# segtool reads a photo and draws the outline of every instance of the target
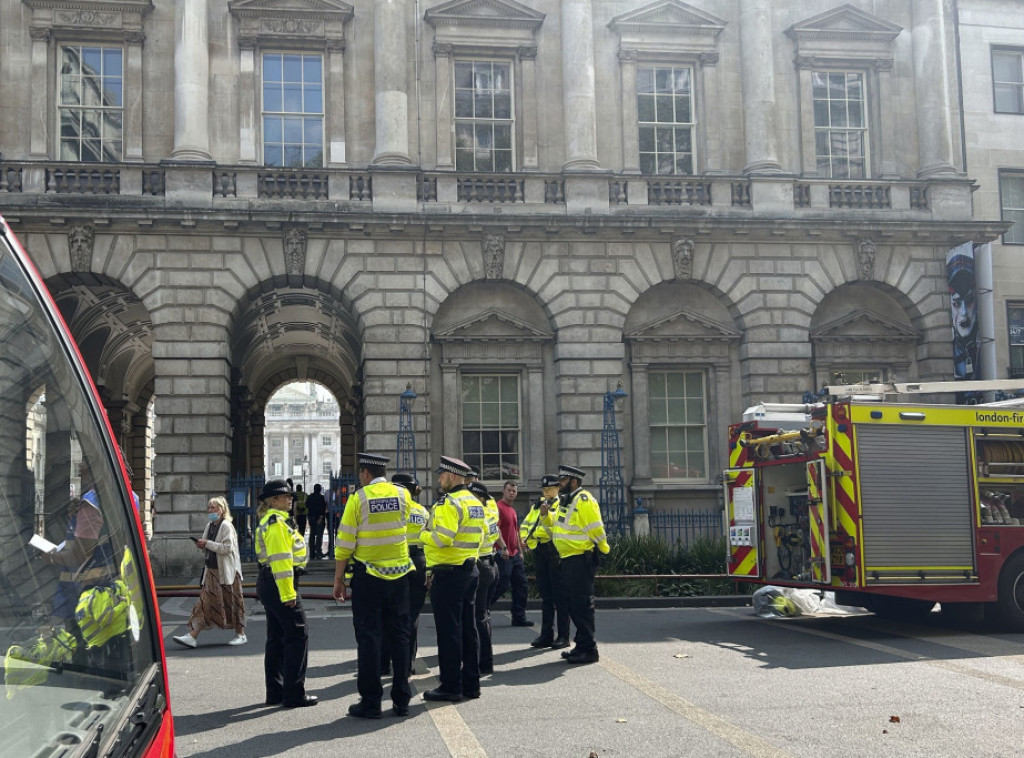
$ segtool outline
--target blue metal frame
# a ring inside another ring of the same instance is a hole
[[[620,441],[615,419],[615,401],[629,396],[619,384],[616,389],[605,393],[601,449],[602,453],[602,462],[599,486],[599,500],[606,529],[611,534],[620,534],[628,531],[626,508],[625,488],[621,468]]]
[[[412,389],[410,382],[406,389],[400,396],[400,408],[399,427],[396,444],[396,473],[405,473],[415,476],[417,467],[415,434],[412,424],[411,404],[418,396]]]

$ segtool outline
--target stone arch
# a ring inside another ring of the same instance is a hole
[[[825,295],[819,303],[811,319],[809,334],[812,350],[812,364],[816,385],[856,382],[861,380],[908,381],[919,378],[917,351],[924,338],[924,320],[914,303],[903,293],[883,283],[862,281],[843,284]]]
[[[140,510],[144,519],[149,519],[152,503],[146,482],[152,479],[152,456],[145,451],[151,448],[152,431],[148,408],[154,393],[155,367],[153,352],[154,332],[153,317],[143,300],[130,288],[118,280],[101,273],[69,272],[53,275],[46,283],[74,338],[97,388],[130,473],[133,490],[140,495]]]
[[[239,300],[233,314],[230,342],[233,441],[231,470],[236,473],[262,473],[264,457],[263,442],[266,406],[274,392],[287,383],[297,381],[314,381],[324,386],[335,396],[341,409],[342,443],[343,448],[342,467],[350,469],[356,441],[362,434],[363,403],[362,348],[364,327],[352,304],[337,287],[309,276],[300,278],[280,276],[261,282],[247,291]]]
[[[549,315],[537,298],[521,286],[507,281],[475,281],[457,288],[439,305],[432,324],[432,385],[441,388],[440,397],[432,400],[433,429],[441,429],[441,449],[461,455],[472,465],[480,467],[483,480],[496,484],[507,477],[536,482],[545,471],[547,440],[554,434],[543,409],[555,407],[553,368],[554,331]],[[501,409],[495,424],[478,409],[493,407],[479,398],[500,387]],[[475,390],[482,395],[469,396]]]
[[[740,377],[740,344],[744,333],[737,327],[730,302],[704,283],[671,281],[653,285],[636,299],[627,317],[624,332],[628,350],[632,420],[631,444],[624,446],[633,452],[634,495],[653,495],[655,491],[711,483],[725,452],[720,432],[730,421],[727,414],[739,399]],[[667,396],[660,384],[683,382],[687,400],[672,406],[686,409],[685,418],[662,418],[657,412],[658,398]],[[668,425],[678,423],[688,441],[687,450],[676,450],[666,443],[679,432]],[[702,438],[701,449],[694,449],[690,441],[696,432]]]

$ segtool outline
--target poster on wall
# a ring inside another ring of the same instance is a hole
[[[975,262],[975,251],[973,243],[966,243],[948,251],[946,258],[946,274],[952,322],[954,380],[977,380],[982,378],[979,360],[980,345],[977,300],[977,284]]]

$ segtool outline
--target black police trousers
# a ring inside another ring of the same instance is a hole
[[[380,707],[383,691],[381,676],[382,648],[387,645],[387,653],[392,661],[393,675],[390,695],[394,705],[407,706],[411,697],[409,678],[410,663],[409,658],[409,575],[389,581],[369,574],[362,563],[354,562],[354,572],[351,583],[353,623],[357,647],[357,686],[362,702],[369,707]]]
[[[277,585],[269,568],[261,567],[257,581],[257,596],[265,608],[267,620],[267,636],[264,659],[266,696],[267,702],[282,702],[287,703],[301,701],[306,696],[304,682],[306,673],[308,654],[308,631],[304,610],[298,595],[294,607],[287,607],[282,603]]]
[[[595,627],[594,579],[596,571],[592,554],[588,552],[580,555],[561,558],[559,565],[559,574],[562,586],[565,593],[570,617],[576,628],[574,651],[586,652],[596,650]]]
[[[496,581],[498,570],[493,559],[489,556],[477,560],[479,578],[475,601],[475,621],[479,643],[479,662],[483,668],[493,667],[492,633],[489,603],[489,595],[492,585]]]
[[[436,627],[439,667],[440,691],[456,695],[469,695],[479,692],[479,643],[475,620],[475,602],[479,573],[474,560],[458,566],[432,566],[433,577],[430,589],[430,596]]]
[[[559,575],[559,556],[552,542],[539,543],[534,550],[536,579],[537,587],[542,599],[542,616],[540,632],[541,636],[554,639],[555,636],[568,639],[570,627],[570,619],[564,590]],[[557,635],[554,634],[557,615]]]

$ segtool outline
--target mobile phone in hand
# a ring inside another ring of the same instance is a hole
[[[199,539],[193,536],[189,536],[189,539],[193,541],[194,543],[198,543]]]

